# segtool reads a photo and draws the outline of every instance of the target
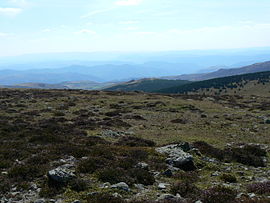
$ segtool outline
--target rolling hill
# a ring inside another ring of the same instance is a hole
[[[192,83],[163,89],[158,91],[160,93],[174,93],[172,94],[179,93],[181,94],[186,93],[196,93],[213,95],[228,94],[239,94],[243,95],[248,94],[260,95],[265,96],[270,94],[270,71],[265,72],[261,72],[238,75],[212,79]]]
[[[220,69],[216,71],[208,73],[196,74],[192,74],[182,75],[178,76],[164,77],[164,79],[177,80],[184,80],[197,81],[208,80],[210,79],[223,77],[237,75],[246,74],[250,73],[261,72],[270,71],[270,61],[268,61],[266,62],[253,64],[253,65],[246,66],[239,68],[224,69]]]

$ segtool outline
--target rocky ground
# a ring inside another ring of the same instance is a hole
[[[72,90],[20,90],[0,89],[0,202],[33,202],[37,203],[48,202],[86,202],[101,203],[105,202],[120,203],[129,202],[133,203],[148,202],[204,202],[208,203],[245,202],[270,202],[269,130],[270,124],[270,98],[259,96],[222,96],[210,97],[203,95],[164,95],[137,93],[105,92]]]

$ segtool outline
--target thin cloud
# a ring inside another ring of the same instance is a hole
[[[116,7],[112,7],[112,8],[103,9],[92,11],[80,17],[83,18],[87,18],[100,14],[105,13],[114,9]]]
[[[138,21],[123,21],[119,22],[119,24],[124,25],[130,25],[137,24],[140,22]]]
[[[14,5],[17,6],[22,7],[26,7],[30,5],[30,3],[26,0],[9,0],[9,3]]]
[[[116,1],[115,4],[119,6],[133,6],[141,4],[143,1],[144,0],[118,0],[120,1]]]
[[[52,32],[52,29],[46,28],[48,29],[43,29],[41,32],[45,33],[50,32]]]
[[[95,31],[87,29],[83,29],[77,32],[74,33],[76,34],[90,34],[94,35],[97,34]]]
[[[131,31],[138,30],[139,30],[139,27],[125,27],[127,28],[123,28],[123,30]]]
[[[143,35],[152,35],[157,33],[155,32],[136,32],[136,34]]]
[[[0,32],[0,37],[8,37],[12,35],[9,33]]]
[[[22,9],[20,8],[0,8],[0,15],[9,16],[15,16],[22,12]]]

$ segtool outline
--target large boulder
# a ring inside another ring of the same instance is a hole
[[[66,183],[70,181],[71,180],[76,177],[74,173],[75,173],[74,168],[73,170],[73,165],[67,164],[60,166],[54,169],[49,171],[48,174],[49,179],[50,179],[58,183]]]
[[[196,169],[196,168],[193,161],[193,156],[190,154],[184,151],[185,150],[187,150],[187,148],[186,144],[171,144],[173,145],[168,145],[163,147],[157,148],[156,147],[156,151],[162,154],[164,154],[168,156],[167,160],[166,158],[166,163],[174,167],[176,167],[186,171],[191,171]]]

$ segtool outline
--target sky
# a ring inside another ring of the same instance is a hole
[[[152,51],[175,50],[214,49],[248,48],[253,47],[270,47],[270,0],[264,0],[0,0],[0,56],[6,56],[30,53],[67,52],[120,51]]]

